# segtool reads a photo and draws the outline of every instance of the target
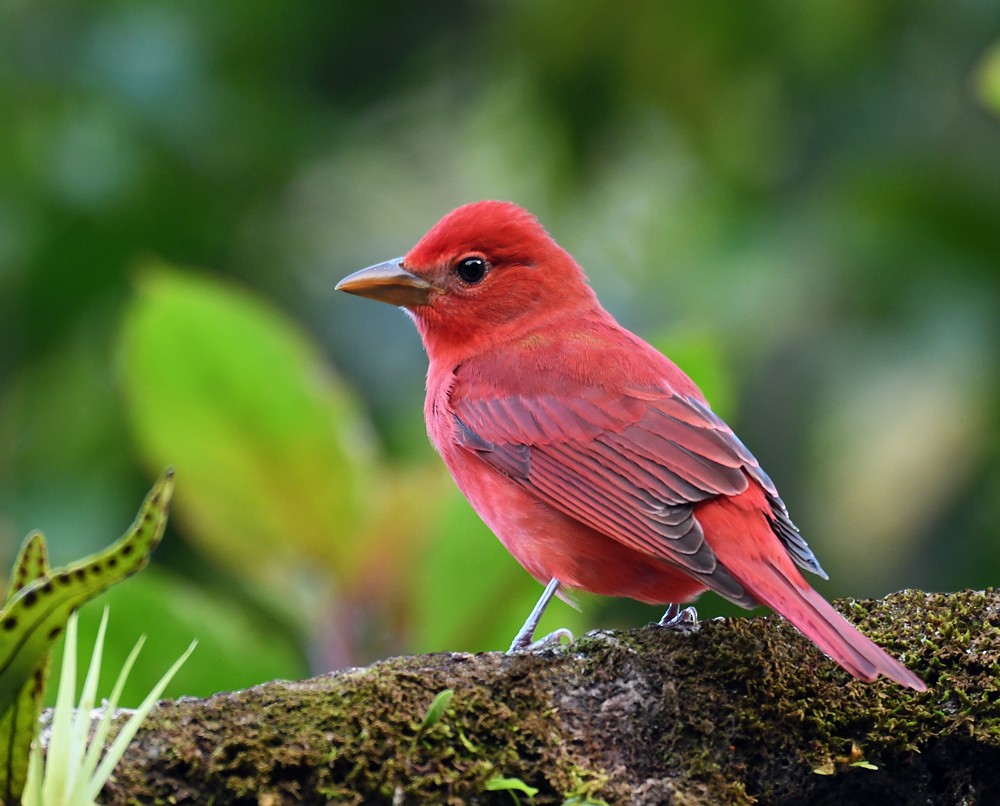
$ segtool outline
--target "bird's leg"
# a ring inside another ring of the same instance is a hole
[[[692,606],[681,609],[677,603],[671,603],[664,614],[658,622],[659,626],[686,632],[695,631],[699,626],[698,615],[696,609]]]
[[[547,585],[538,601],[512,642],[507,654],[525,650],[531,651],[553,643],[558,644],[564,636],[570,641],[574,639],[569,629],[561,628],[534,642],[532,641],[535,630],[546,608],[560,586],[560,580],[553,578]]]

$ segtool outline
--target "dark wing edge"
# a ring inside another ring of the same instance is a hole
[[[603,406],[593,399],[567,402],[548,396],[537,398],[508,397],[476,402],[463,401],[454,415],[459,443],[550,506],[638,551],[661,558],[680,567],[731,602],[748,608],[758,604],[743,585],[718,563],[694,514],[694,505],[722,495],[735,495],[745,491],[751,477],[764,488],[771,510],[769,519],[775,533],[797,565],[826,579],[825,573],[792,521],[770,478],[732,430],[698,398],[675,395],[654,400],[625,398]]]
[[[695,398],[687,397],[684,401],[695,410],[713,427],[727,435],[729,440],[736,446],[745,460],[744,467],[751,477],[761,485],[765,491],[771,510],[770,522],[773,530],[788,552],[793,561],[802,568],[824,579],[829,578],[789,515],[786,507],[769,475],[763,470],[758,461],[726,423],[705,404]]]
[[[591,400],[576,401],[564,407],[554,397],[528,400],[512,397],[459,405],[462,416],[454,414],[457,442],[550,506],[642,553],[661,558],[685,570],[724,597],[746,608],[757,604],[740,583],[719,565],[692,510],[695,504],[724,492],[739,492],[746,488],[747,478],[738,468],[741,462],[713,436],[703,445],[695,437],[679,432],[673,435],[695,449],[664,439],[661,434],[670,431],[673,420],[655,421],[667,416],[643,404],[626,414],[623,407],[604,412]],[[724,457],[725,467],[697,453]],[[691,426],[674,423],[683,432]]]

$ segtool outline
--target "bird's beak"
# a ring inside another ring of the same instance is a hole
[[[335,287],[338,290],[399,306],[407,307],[425,305],[429,303],[434,286],[425,280],[405,270],[402,265],[403,258],[398,258],[362,269],[341,280]]]

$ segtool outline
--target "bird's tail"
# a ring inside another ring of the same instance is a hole
[[[863,680],[872,681],[881,674],[902,685],[918,691],[926,691],[926,685],[912,672],[859,631],[803,580],[799,584],[765,559],[766,573],[771,579],[758,578],[752,588],[752,592],[759,601],[784,617],[852,675]],[[793,569],[794,576],[800,576],[797,571]]]
[[[760,487],[752,482],[746,491],[735,496],[719,498],[701,505],[695,513],[707,536],[713,535],[712,547],[719,561],[746,589],[756,601],[767,606],[784,617],[852,675],[871,682],[881,674],[904,686],[923,692],[927,687],[917,676],[860,632],[842,616],[818,593],[810,587],[773,531],[765,514],[768,504]]]

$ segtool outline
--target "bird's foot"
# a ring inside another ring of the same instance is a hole
[[[531,634],[518,633],[506,654],[513,654],[519,652],[533,652],[557,647],[561,645],[564,638],[569,644],[575,640],[571,631],[566,628],[560,628],[533,642]]]
[[[683,632],[693,632],[699,629],[700,625],[696,609],[692,606],[681,609],[679,605],[671,603],[658,623],[659,626]]]
[[[571,642],[574,636],[565,629],[558,630],[533,643],[533,636],[544,611],[561,584],[558,579],[552,578],[546,586],[541,596],[522,627],[516,635],[507,653],[508,654],[520,651],[531,651],[554,643],[558,644],[563,636],[568,636]]]

